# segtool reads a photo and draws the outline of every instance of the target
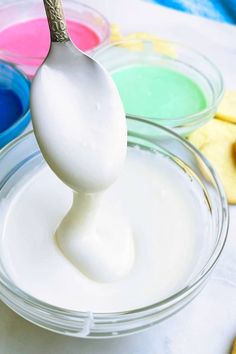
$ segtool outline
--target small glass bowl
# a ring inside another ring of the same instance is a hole
[[[228,210],[226,198],[220,182],[211,166],[193,146],[173,132],[157,124],[140,119],[128,118],[129,127],[128,136],[128,146],[137,146],[163,155],[171,159],[178,169],[185,172],[198,187],[197,198],[203,201],[207,212],[207,232],[203,231],[204,243],[204,256],[199,256],[199,265],[195,269],[186,286],[162,301],[146,307],[124,312],[98,313],[73,311],[53,306],[39,300],[29,295],[16,286],[8,276],[0,258],[0,299],[21,316],[34,323],[49,330],[70,336],[92,338],[100,338],[115,337],[134,333],[154,325],[180,310],[196,296],[205,284],[221,253],[225,243],[228,229]],[[8,194],[19,180],[24,177],[26,173],[44,162],[32,131],[10,144],[0,152],[0,206],[5,201]],[[141,284],[140,291],[146,291]],[[2,233],[0,224],[0,235]]]
[[[19,116],[13,121],[11,116],[11,120],[5,123],[7,128],[0,133],[0,148],[1,148],[14,139],[25,129],[28,124],[30,120],[29,102],[30,92],[30,82],[25,75],[14,66],[4,61],[0,60],[0,87],[4,89],[8,89],[14,93],[18,98],[22,107],[22,114]],[[2,119],[0,111],[0,121]],[[0,124],[1,127],[1,121]]]
[[[92,49],[92,51],[107,42],[108,42],[110,35],[110,24],[106,18],[96,10],[88,6],[73,0],[68,0],[63,4],[66,20],[73,20],[90,28],[98,35],[100,42],[98,46]],[[4,29],[22,22],[35,19],[44,18],[46,17],[43,2],[38,0],[19,0],[7,5],[0,7],[0,33]],[[30,57],[18,55],[16,53],[7,51],[0,48],[0,58],[1,58],[14,64],[22,70],[31,78],[33,77],[37,69],[41,64],[45,58],[43,57]]]
[[[186,136],[209,120],[214,117],[215,113],[224,92],[223,79],[217,67],[207,58],[200,53],[184,45],[175,42],[164,40],[160,40],[153,37],[153,39],[129,39],[107,45],[93,53],[93,57],[105,67],[111,74],[116,71],[135,65],[156,65],[176,71],[185,75],[195,82],[202,90],[205,95],[207,103],[207,107],[196,113],[175,118],[171,117],[163,119],[156,116],[155,117],[141,116],[137,114],[134,115],[130,112],[126,112],[127,117],[137,117],[150,120],[159,124],[170,128],[182,136]]]

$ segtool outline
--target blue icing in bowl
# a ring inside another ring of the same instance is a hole
[[[4,61],[0,61],[0,149],[9,142],[15,138],[25,129],[28,124],[30,120],[29,104],[30,90],[30,80],[22,73],[12,65]]]

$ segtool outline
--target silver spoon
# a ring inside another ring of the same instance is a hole
[[[44,0],[44,3],[51,35],[51,46],[47,57],[37,72],[33,80],[31,90],[31,111],[34,130],[40,148],[46,160],[54,172],[68,185],[75,190],[81,189],[88,192],[92,192],[106,188],[115,180],[121,169],[126,155],[127,131],[124,110],[117,90],[110,76],[101,65],[74,46],[68,35],[61,2],[60,0]],[[68,156],[78,156],[73,165],[69,164]],[[100,137],[101,152],[94,143]],[[76,131],[77,139],[72,139]],[[109,165],[103,161],[109,159]],[[99,175],[94,171],[100,170]],[[84,177],[86,170],[86,180]]]
[[[31,114],[35,135],[42,153],[49,166],[62,181],[74,190],[74,198],[72,207],[62,221],[56,232],[56,238],[59,246],[66,257],[85,274],[96,281],[113,281],[127,274],[133,264],[134,252],[133,238],[128,224],[116,219],[113,224],[120,225],[116,230],[109,229],[106,235],[97,235],[95,220],[99,211],[100,191],[110,186],[118,176],[125,160],[127,145],[127,131],[124,110],[117,90],[110,76],[98,63],[75,47],[68,36],[66,25],[60,0],[44,0],[45,7],[51,35],[51,46],[47,57],[34,78],[31,87]]]

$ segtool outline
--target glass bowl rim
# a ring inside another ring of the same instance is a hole
[[[171,121],[171,123],[177,124],[169,127],[174,127],[182,125],[182,124],[197,121],[199,117],[203,115],[207,115],[212,110],[217,107],[223,96],[224,92],[224,80],[222,75],[218,67],[204,54],[188,45],[184,44],[180,42],[167,39],[161,39],[157,38],[157,42],[164,44],[168,43],[168,44],[177,46],[185,49],[204,60],[215,72],[216,77],[219,81],[220,86],[217,94],[214,98],[212,103],[200,111],[192,114],[180,117],[174,118],[157,118],[159,124],[159,122],[165,125],[167,120]],[[98,61],[98,56],[112,48],[120,46],[125,43],[135,43],[140,42],[145,43],[153,43],[153,39],[140,39],[125,39],[106,44],[104,44],[100,47],[94,49],[93,55],[93,59]],[[152,120],[155,118],[151,117],[151,118],[139,115],[130,114],[126,111],[126,116],[130,118],[137,118],[147,120]],[[172,59],[175,60],[175,58]]]
[[[0,140],[7,137],[9,135],[15,131],[15,129],[17,129],[20,124],[27,120],[30,113],[30,108],[28,104],[28,109],[26,109],[18,119],[6,129],[0,133]],[[4,60],[0,59],[0,63],[2,63],[7,67],[9,67],[13,69],[24,81],[24,82],[28,84],[29,91],[28,94],[30,97],[30,85],[31,81],[30,80],[25,73],[21,70],[14,64],[8,62]]]
[[[229,223],[229,214],[227,201],[223,187],[217,175],[209,162],[193,145],[177,134],[173,131],[156,123],[151,122],[143,119],[129,118],[134,121],[148,124],[155,127],[180,141],[182,143],[191,151],[193,151],[208,168],[215,183],[219,197],[221,210],[221,218],[218,233],[218,239],[212,251],[212,253],[205,264],[198,273],[193,281],[180,290],[165,299],[150,305],[132,310],[106,313],[98,312],[91,312],[94,320],[124,320],[135,319],[139,315],[144,315],[148,312],[153,311],[154,314],[156,309],[157,311],[161,311],[163,306],[168,307],[181,300],[202,283],[217,262],[226,242]],[[30,306],[44,312],[67,317],[71,320],[77,320],[86,317],[90,311],[77,311],[59,307],[49,304],[34,297],[19,288],[1,273],[0,275],[0,285],[5,289]],[[0,152],[0,164],[2,156],[4,156],[26,138],[34,135],[33,129],[6,145]]]
[[[64,5],[64,9],[70,9],[70,5],[72,5],[87,9],[92,12],[97,14],[104,22],[106,26],[106,31],[103,41],[93,48],[85,52],[87,53],[87,54],[92,52],[92,51],[100,49],[109,40],[111,31],[110,24],[109,20],[100,11],[93,7],[76,0],[67,0],[67,1]],[[31,66],[36,65],[34,66],[38,66],[38,62],[40,59],[40,61],[44,60],[44,57],[33,56],[33,57],[29,56],[17,55],[16,53],[9,51],[0,49],[0,55],[4,54],[6,57],[11,58],[17,60],[18,59],[24,58],[36,63],[29,65]],[[2,6],[1,5],[0,11],[1,13],[1,10],[6,10],[17,7],[25,3],[27,8],[29,5],[38,4],[40,4],[40,1],[34,0],[30,0],[30,4],[27,0],[15,0],[10,3]],[[14,62],[14,65],[23,65],[27,66],[29,64],[19,64]],[[10,27],[12,25],[0,29],[0,32],[5,29]],[[20,21],[18,22],[14,22],[14,25],[15,24],[23,22],[24,21]],[[29,19],[38,18],[40,17],[35,16],[33,17]],[[46,15],[45,13],[45,17],[46,19]],[[27,21],[27,19],[24,20]]]

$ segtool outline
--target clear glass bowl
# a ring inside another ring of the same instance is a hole
[[[156,65],[176,71],[185,75],[195,82],[202,90],[205,95],[207,107],[198,112],[193,114],[175,118],[171,117],[163,119],[157,116],[153,117],[134,115],[130,112],[126,112],[126,116],[148,119],[159,124],[173,129],[182,136],[186,136],[194,130],[204,124],[209,120],[214,117],[215,113],[224,91],[223,80],[221,74],[215,65],[210,60],[200,53],[184,45],[174,42],[163,40],[158,40],[153,37],[153,39],[129,39],[107,45],[97,50],[93,53],[93,57],[103,65],[111,74],[116,71],[135,65]]]
[[[90,28],[97,34],[100,40],[100,43],[97,48],[109,41],[110,31],[110,24],[106,18],[96,10],[88,6],[73,0],[66,0],[63,4],[66,20],[73,20]],[[0,33],[4,29],[13,25],[30,20],[41,18],[45,18],[46,16],[43,4],[43,1],[35,0],[19,0],[0,7]],[[31,79],[45,58],[43,57],[30,57],[17,55],[16,53],[7,51],[0,48],[0,58],[10,62],[14,64],[24,71]]]
[[[115,313],[99,313],[72,311],[47,304],[29,295],[16,286],[8,276],[0,259],[0,299],[17,313],[28,320],[40,326],[55,332],[76,337],[97,338],[115,337],[130,334],[152,326],[177,312],[193,299],[199,292],[206,282],[218,259],[224,246],[227,234],[228,224],[228,210],[225,195],[220,182],[211,166],[193,146],[173,132],[156,124],[139,119],[128,118],[129,127],[128,136],[128,145],[133,146],[138,146],[166,156],[174,162],[177,168],[184,172],[197,184],[199,192],[196,196],[205,203],[207,214],[207,235],[204,231],[204,257],[199,257],[199,264],[189,280],[187,286],[160,302],[154,303],[147,307],[135,309],[130,311]],[[36,142],[33,132],[30,132],[10,144],[0,152],[0,206],[19,180],[24,177],[26,173],[44,162]],[[141,284],[140,291],[146,291]],[[2,233],[0,224],[0,235]]]

